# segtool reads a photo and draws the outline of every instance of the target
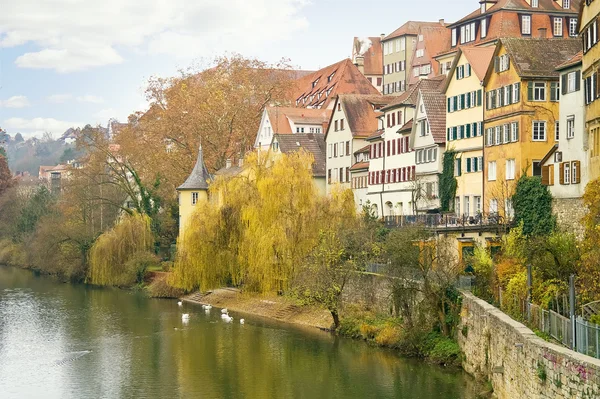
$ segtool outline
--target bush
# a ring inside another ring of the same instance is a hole
[[[157,256],[152,253],[147,251],[139,252],[132,255],[126,263],[125,268],[130,276],[135,276],[135,282],[139,284],[143,282],[147,271],[150,267],[158,264],[158,260]]]
[[[168,284],[166,276],[162,276],[155,278],[153,282],[147,287],[147,291],[150,297],[157,298],[179,298],[185,294],[184,290],[177,288],[173,287]]]
[[[422,341],[420,345],[419,350],[423,356],[432,362],[442,365],[461,366],[462,354],[458,343],[451,339],[443,336],[438,333],[432,332],[422,337]]]

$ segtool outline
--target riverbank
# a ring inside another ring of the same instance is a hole
[[[200,305],[207,304],[220,308],[226,308],[231,311],[268,318],[288,323],[317,328],[323,330],[330,330],[332,323],[332,319],[329,312],[319,308],[299,305],[289,298],[273,295],[268,295],[258,296],[244,293],[237,289],[231,288],[223,288],[214,290],[204,294],[196,293],[183,297],[183,301]]]

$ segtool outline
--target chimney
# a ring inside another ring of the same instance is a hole
[[[445,26],[445,20],[443,19],[439,19],[439,23],[441,26]]]
[[[225,168],[227,169],[231,168],[232,164],[232,160],[231,159],[227,159],[226,161],[226,165]]]
[[[382,33],[383,34],[380,34],[381,41],[382,40],[385,38],[386,34]]]
[[[362,74],[364,75],[364,56],[360,55],[357,55],[356,58],[355,65]]]
[[[547,28],[538,28],[538,37],[541,38],[546,38],[547,30]]]

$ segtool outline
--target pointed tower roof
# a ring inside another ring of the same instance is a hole
[[[177,190],[208,190],[208,181],[211,180],[211,176],[208,171],[204,163],[203,156],[202,147],[200,144],[199,151],[197,161],[190,175],[187,179],[182,185],[177,188]]]

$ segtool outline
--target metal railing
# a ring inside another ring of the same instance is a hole
[[[465,215],[459,216],[455,215],[443,214],[404,215],[394,215],[384,216],[384,222],[387,228],[395,228],[407,226],[421,226],[431,228],[473,227],[480,226],[496,226],[510,224],[511,220],[506,219],[496,213],[484,214],[480,213],[473,216]]]
[[[572,330],[570,318],[561,315],[551,310],[546,310],[535,304],[529,302],[529,318],[528,322],[530,326],[549,335],[567,347],[571,347],[572,341]]]
[[[576,350],[580,353],[597,358],[600,358],[600,326],[586,321],[581,317],[577,317],[575,321],[576,327]]]

